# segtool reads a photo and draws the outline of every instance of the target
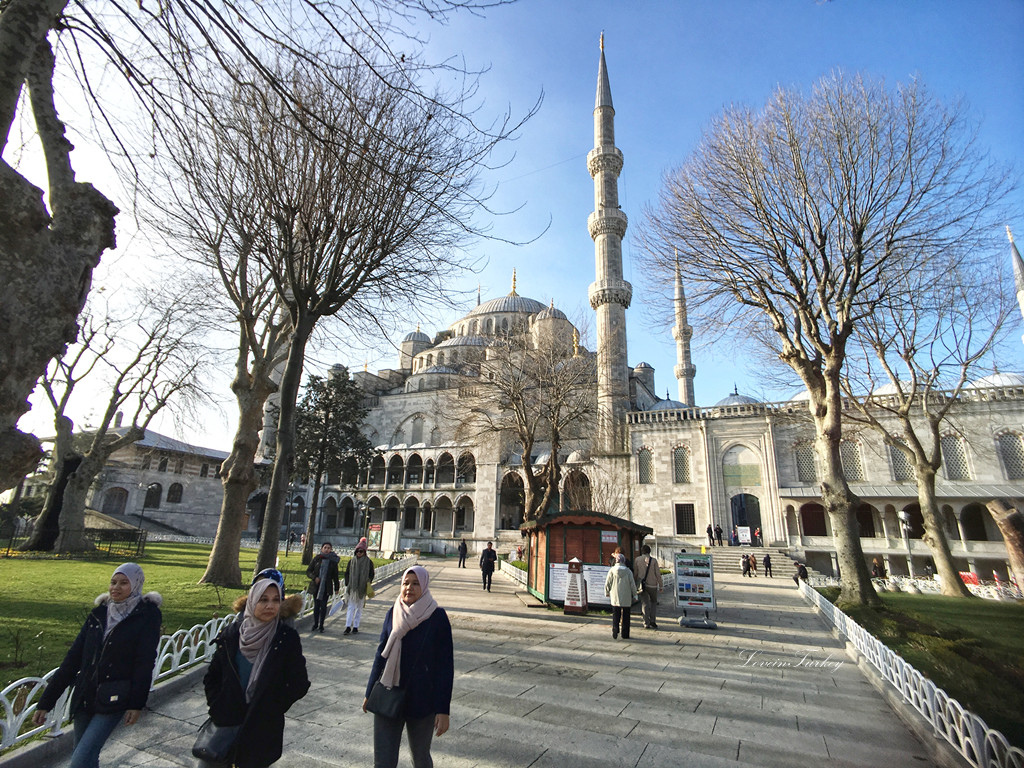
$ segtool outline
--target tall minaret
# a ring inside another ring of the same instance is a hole
[[[596,279],[589,289],[590,304],[596,311],[598,386],[598,442],[600,449],[606,452],[620,452],[625,450],[625,415],[629,409],[629,397],[625,313],[631,302],[632,286],[623,280],[622,259],[622,242],[627,226],[627,216],[619,209],[617,180],[623,164],[622,152],[614,145],[614,112],[606,66],[602,32],[600,44],[601,50],[594,117],[595,148],[587,155],[588,169],[594,181],[595,197],[595,211],[588,217],[588,228],[595,245]]]
[[[1011,248],[1011,258],[1014,277],[1016,295],[1022,316],[1024,318],[1024,263],[1015,244],[1012,233],[1008,225],[1006,229]],[[1021,340],[1024,341],[1024,335]]]
[[[678,260],[678,253],[676,252],[675,293],[674,297],[675,315],[675,325],[673,329],[673,335],[676,341],[677,351],[677,364],[674,370],[678,383],[679,400],[685,405],[691,407],[695,406],[694,388],[694,380],[696,368],[692,363],[690,349],[690,340],[692,336],[692,328],[687,321],[686,300]]]

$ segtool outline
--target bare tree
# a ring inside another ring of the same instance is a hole
[[[92,124],[73,126],[81,136],[95,127],[104,151],[119,156],[130,173],[138,177],[138,157],[154,152],[164,128],[178,122],[180,90],[202,95],[212,69],[281,97],[291,112],[299,110],[274,64],[283,56],[297,58],[330,82],[338,54],[359,57],[382,86],[459,124],[465,132],[487,134],[487,128],[474,125],[471,111],[457,112],[465,103],[433,98],[422,90],[416,76],[427,66],[416,58],[417,39],[403,32],[424,18],[441,21],[457,9],[477,12],[506,0],[238,0],[103,0],[5,0],[0,5],[0,153],[6,149],[25,85],[46,163],[48,185],[45,194],[5,161],[0,159],[0,272],[6,276],[0,288],[0,478],[0,489],[11,487],[39,460],[39,441],[15,428],[19,418],[29,409],[27,398],[50,360],[61,356],[78,332],[76,320],[86,302],[93,270],[104,252],[114,246],[116,205],[93,185],[76,180],[65,123],[58,115],[54,83],[74,84],[66,100],[86,101]],[[127,100],[133,97],[151,126],[151,144],[140,147],[123,131]],[[57,79],[55,49],[72,76]],[[121,81],[97,88],[105,68]],[[109,104],[100,97],[103,92],[113,94]]]
[[[52,461],[58,481],[51,487],[41,518],[24,549],[56,549],[62,551],[91,550],[92,544],[84,535],[86,498],[91,485],[112,454],[141,440],[154,417],[170,405],[185,409],[203,392],[200,381],[206,349],[198,343],[196,326],[190,320],[195,309],[180,301],[160,310],[145,298],[138,321],[120,321],[109,316],[95,320],[89,316],[79,339],[62,359],[52,362],[40,383],[54,411],[56,431]],[[77,389],[80,396],[84,382],[94,386],[99,378],[110,393],[96,424],[76,434],[67,412]],[[130,413],[126,428],[120,426],[119,419],[126,409]]]
[[[978,258],[965,269],[959,252],[937,255],[927,269],[904,275],[898,301],[878,306],[873,314],[859,322],[847,355],[847,365],[842,384],[845,395],[857,408],[847,416],[853,421],[867,424],[880,433],[888,449],[903,454],[914,469],[924,527],[923,541],[928,545],[946,596],[971,597],[953,562],[937,497],[936,480],[943,461],[943,427],[949,430],[965,385],[977,372],[980,363],[991,354],[1006,320],[1015,307],[1003,288],[996,262],[983,271]],[[879,381],[886,382],[882,390],[875,388]]]
[[[568,323],[560,332],[538,338],[521,328],[514,328],[509,336],[496,338],[471,383],[461,388],[448,417],[456,422],[458,432],[463,439],[500,435],[521,454],[524,485],[524,515],[527,520],[538,518],[551,507],[556,496],[562,509],[566,500],[559,492],[562,473],[561,453],[567,446],[582,445],[593,432],[597,411],[595,391],[596,369],[594,356],[579,349],[577,338],[570,335]],[[539,466],[533,463],[537,447],[543,447],[548,459]]]
[[[877,602],[859,540],[855,515],[859,503],[843,475],[839,452],[843,410],[842,371],[851,337],[860,322],[903,298],[904,276],[926,268],[940,254],[956,252],[969,257],[1007,188],[1006,177],[977,150],[973,129],[961,107],[945,108],[915,83],[891,89],[867,78],[836,75],[821,80],[808,95],[779,89],[759,113],[744,107],[730,108],[715,120],[691,159],[666,176],[658,205],[647,212],[644,236],[648,266],[666,282],[674,276],[676,246],[698,322],[770,346],[806,385],[816,434],[815,447],[822,471],[821,497],[830,519],[842,578],[841,601],[860,604]]]

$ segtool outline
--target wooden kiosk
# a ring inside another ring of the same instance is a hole
[[[527,560],[527,587],[530,593],[545,603],[564,604],[569,561],[575,557],[582,561],[588,594],[588,602],[600,605],[611,605],[604,594],[604,584],[612,553],[618,546],[631,562],[638,556],[644,537],[653,533],[653,529],[622,518],[596,512],[569,511],[545,515],[525,523],[520,529],[528,539]]]

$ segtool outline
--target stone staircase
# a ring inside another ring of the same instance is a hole
[[[798,562],[784,549],[772,547],[745,546],[728,546],[708,548],[707,551],[713,555],[713,569],[716,575],[742,575],[740,556],[753,554],[757,562],[757,577],[764,577],[763,559],[766,553],[771,556],[773,577],[791,577],[795,571],[793,563]],[[819,575],[812,568],[808,567],[809,576]]]

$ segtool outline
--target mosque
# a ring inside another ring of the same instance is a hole
[[[587,223],[595,247],[596,275],[588,293],[596,324],[596,360],[597,427],[591,438],[562,448],[563,482],[592,491],[574,502],[653,528],[652,542],[661,554],[706,543],[706,527],[722,527],[727,544],[733,529],[760,530],[763,543],[828,574],[837,572],[830,523],[821,502],[810,421],[804,398],[765,404],[735,391],[709,408],[694,403],[694,378],[684,286],[677,277],[675,301],[678,400],[657,398],[652,366],[627,363],[626,314],[633,287],[623,279],[622,242],[629,222],[618,201],[618,179],[624,156],[614,143],[614,109],[602,42],[594,117],[594,146],[586,159],[595,189],[595,208]],[[432,338],[418,328],[402,340],[396,368],[353,374],[368,398],[367,435],[381,453],[366,472],[352,468],[329,479],[317,528],[343,546],[372,526],[394,521],[402,547],[450,553],[463,537],[474,551],[492,539],[501,553],[521,545],[523,460],[501,435],[459,441],[443,407],[474,382],[494,340],[518,331],[538,345],[549,333],[564,339],[577,331],[561,310],[518,294],[514,276],[509,294],[483,302]],[[1024,498],[1024,375],[995,374],[972,384],[952,414],[942,441],[944,460],[937,489],[956,566],[985,578],[1007,577],[1007,550],[984,504],[992,498]],[[912,468],[899,452],[889,450],[874,432],[850,428],[840,449],[846,477],[863,503],[857,514],[865,557],[880,559],[892,573],[925,572],[929,563]],[[1024,263],[1010,241],[1019,296],[1024,300]],[[531,458],[540,465],[547,461],[542,444]]]

